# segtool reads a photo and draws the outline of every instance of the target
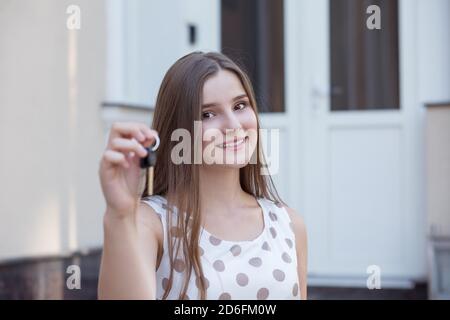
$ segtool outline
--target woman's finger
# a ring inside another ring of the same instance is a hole
[[[109,163],[116,165],[121,165],[126,168],[129,168],[129,164],[124,154],[123,153],[112,150],[106,150],[103,156],[104,160]]]
[[[145,134],[147,138],[152,139],[152,138],[155,139],[157,135],[158,137],[158,132],[146,126],[144,126],[143,131],[144,129],[144,134]]]
[[[143,124],[130,122],[116,122],[112,124],[111,130],[111,134],[110,138],[111,140],[119,137],[124,138],[128,138],[133,137],[137,140],[141,142],[145,140],[146,136],[142,131],[143,127],[147,127]]]
[[[111,141],[111,149],[115,151],[126,152],[126,153],[133,152],[134,152],[140,156],[143,157],[147,155],[147,150],[138,142],[134,139],[116,138]]]
[[[141,141],[142,144],[146,147],[148,147],[154,144],[157,137],[158,137],[158,133],[154,130],[153,130],[146,126],[145,126],[141,128],[142,132],[145,136],[146,138],[143,142]]]

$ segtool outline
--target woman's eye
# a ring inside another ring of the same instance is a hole
[[[245,102],[242,102],[238,103],[235,107],[236,110],[240,110],[244,109],[247,105]]]
[[[203,112],[202,115],[202,119],[207,119],[212,117],[213,116],[212,112]]]

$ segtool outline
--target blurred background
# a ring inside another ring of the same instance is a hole
[[[250,74],[257,95],[262,127],[280,129],[280,168],[274,179],[283,199],[304,217],[309,235],[309,299],[450,299],[450,1],[446,0],[106,0],[0,0],[0,299],[95,299],[99,264],[103,238],[102,217],[105,209],[98,178],[98,167],[110,125],[116,121],[140,121],[150,125],[157,92],[165,72],[181,56],[195,50],[225,52]],[[71,286],[74,274],[68,266],[80,266],[80,286]]]

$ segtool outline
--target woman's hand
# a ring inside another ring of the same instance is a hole
[[[157,133],[144,124],[133,122],[117,122],[112,125],[106,149],[101,158],[99,172],[102,190],[107,204],[107,213],[112,214],[118,217],[124,217],[136,212],[139,202],[140,197],[139,190],[141,171],[139,163],[141,157],[145,157],[148,154],[144,147],[148,147],[154,143]]]

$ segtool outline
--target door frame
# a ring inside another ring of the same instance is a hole
[[[302,181],[297,196],[291,197],[304,215],[310,237],[309,248],[309,283],[313,285],[364,286],[368,275],[335,271],[327,264],[327,260],[320,257],[320,252],[327,251],[326,247],[317,241],[321,232],[330,233],[326,222],[321,222],[315,209],[321,195],[311,191],[313,185],[318,177],[311,175],[311,167],[316,159],[326,159],[327,155],[314,142],[315,137],[323,128],[317,126],[312,119],[317,116],[326,118],[330,106],[329,83],[329,13],[328,0],[306,1],[291,2],[292,10],[288,15],[292,15],[290,28],[294,28],[297,41],[288,46],[288,56],[293,57],[290,66],[296,74],[288,84],[289,88],[296,84],[290,106],[297,106],[297,111],[292,111],[291,115],[295,117],[295,130],[299,148],[298,156],[300,167],[296,176],[297,181]],[[399,56],[400,110],[391,110],[357,111],[346,111],[340,114],[333,114],[332,124],[336,126],[345,125],[349,117],[360,125],[369,126],[379,122],[402,127],[403,149],[403,159],[407,159],[400,173],[402,198],[402,212],[407,222],[403,227],[405,244],[411,245],[416,250],[405,250],[405,263],[408,267],[401,271],[382,275],[383,287],[412,287],[413,281],[425,279],[425,255],[424,178],[421,174],[423,142],[421,137],[423,132],[422,123],[423,116],[418,95],[417,60],[416,48],[417,44],[417,0],[399,0]],[[311,31],[311,26],[319,25],[323,27]],[[292,164],[292,170],[299,164]]]

